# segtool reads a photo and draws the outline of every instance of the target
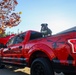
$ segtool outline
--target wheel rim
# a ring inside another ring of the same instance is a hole
[[[43,65],[40,63],[36,63],[35,65],[34,63],[33,70],[33,74],[36,75],[45,75],[45,73]]]

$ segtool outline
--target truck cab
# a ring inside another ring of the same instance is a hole
[[[11,38],[6,44],[6,48],[3,48],[1,55],[2,57],[1,56],[2,63],[7,64],[18,66],[23,67],[27,65],[27,59],[28,61],[27,56],[28,58],[27,50],[29,49],[25,48],[27,43],[31,40],[39,38],[42,38],[42,34],[38,32],[29,30],[30,31],[27,31],[18,35],[16,35],[16,36]],[[29,46],[28,45],[28,47],[29,47]]]

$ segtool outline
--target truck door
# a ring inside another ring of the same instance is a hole
[[[6,52],[4,49],[3,56],[6,56],[2,59],[7,60],[8,60],[8,62],[8,63],[12,64],[21,65],[26,65],[25,60],[26,60],[23,56],[23,50],[24,46],[23,41],[24,41],[25,33],[15,36],[13,40],[12,39],[13,43],[12,44],[7,47],[9,48],[6,48]],[[4,61],[6,62],[7,62],[7,61]],[[7,43],[7,45],[8,45],[8,44]]]

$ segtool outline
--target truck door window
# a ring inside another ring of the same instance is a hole
[[[13,44],[15,37],[12,38],[8,41],[6,45],[8,46]]]
[[[17,35],[14,43],[15,44],[23,42],[25,36],[24,32],[23,34]]]

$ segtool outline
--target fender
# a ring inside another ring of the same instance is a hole
[[[33,53],[37,51],[41,51],[47,55],[50,60],[54,59],[56,57],[54,53],[50,47],[48,45],[44,44],[40,43],[42,44],[38,43],[40,44],[37,44],[31,47],[29,51],[28,50],[29,57],[30,58]],[[31,59],[29,59],[29,60],[30,60]]]

